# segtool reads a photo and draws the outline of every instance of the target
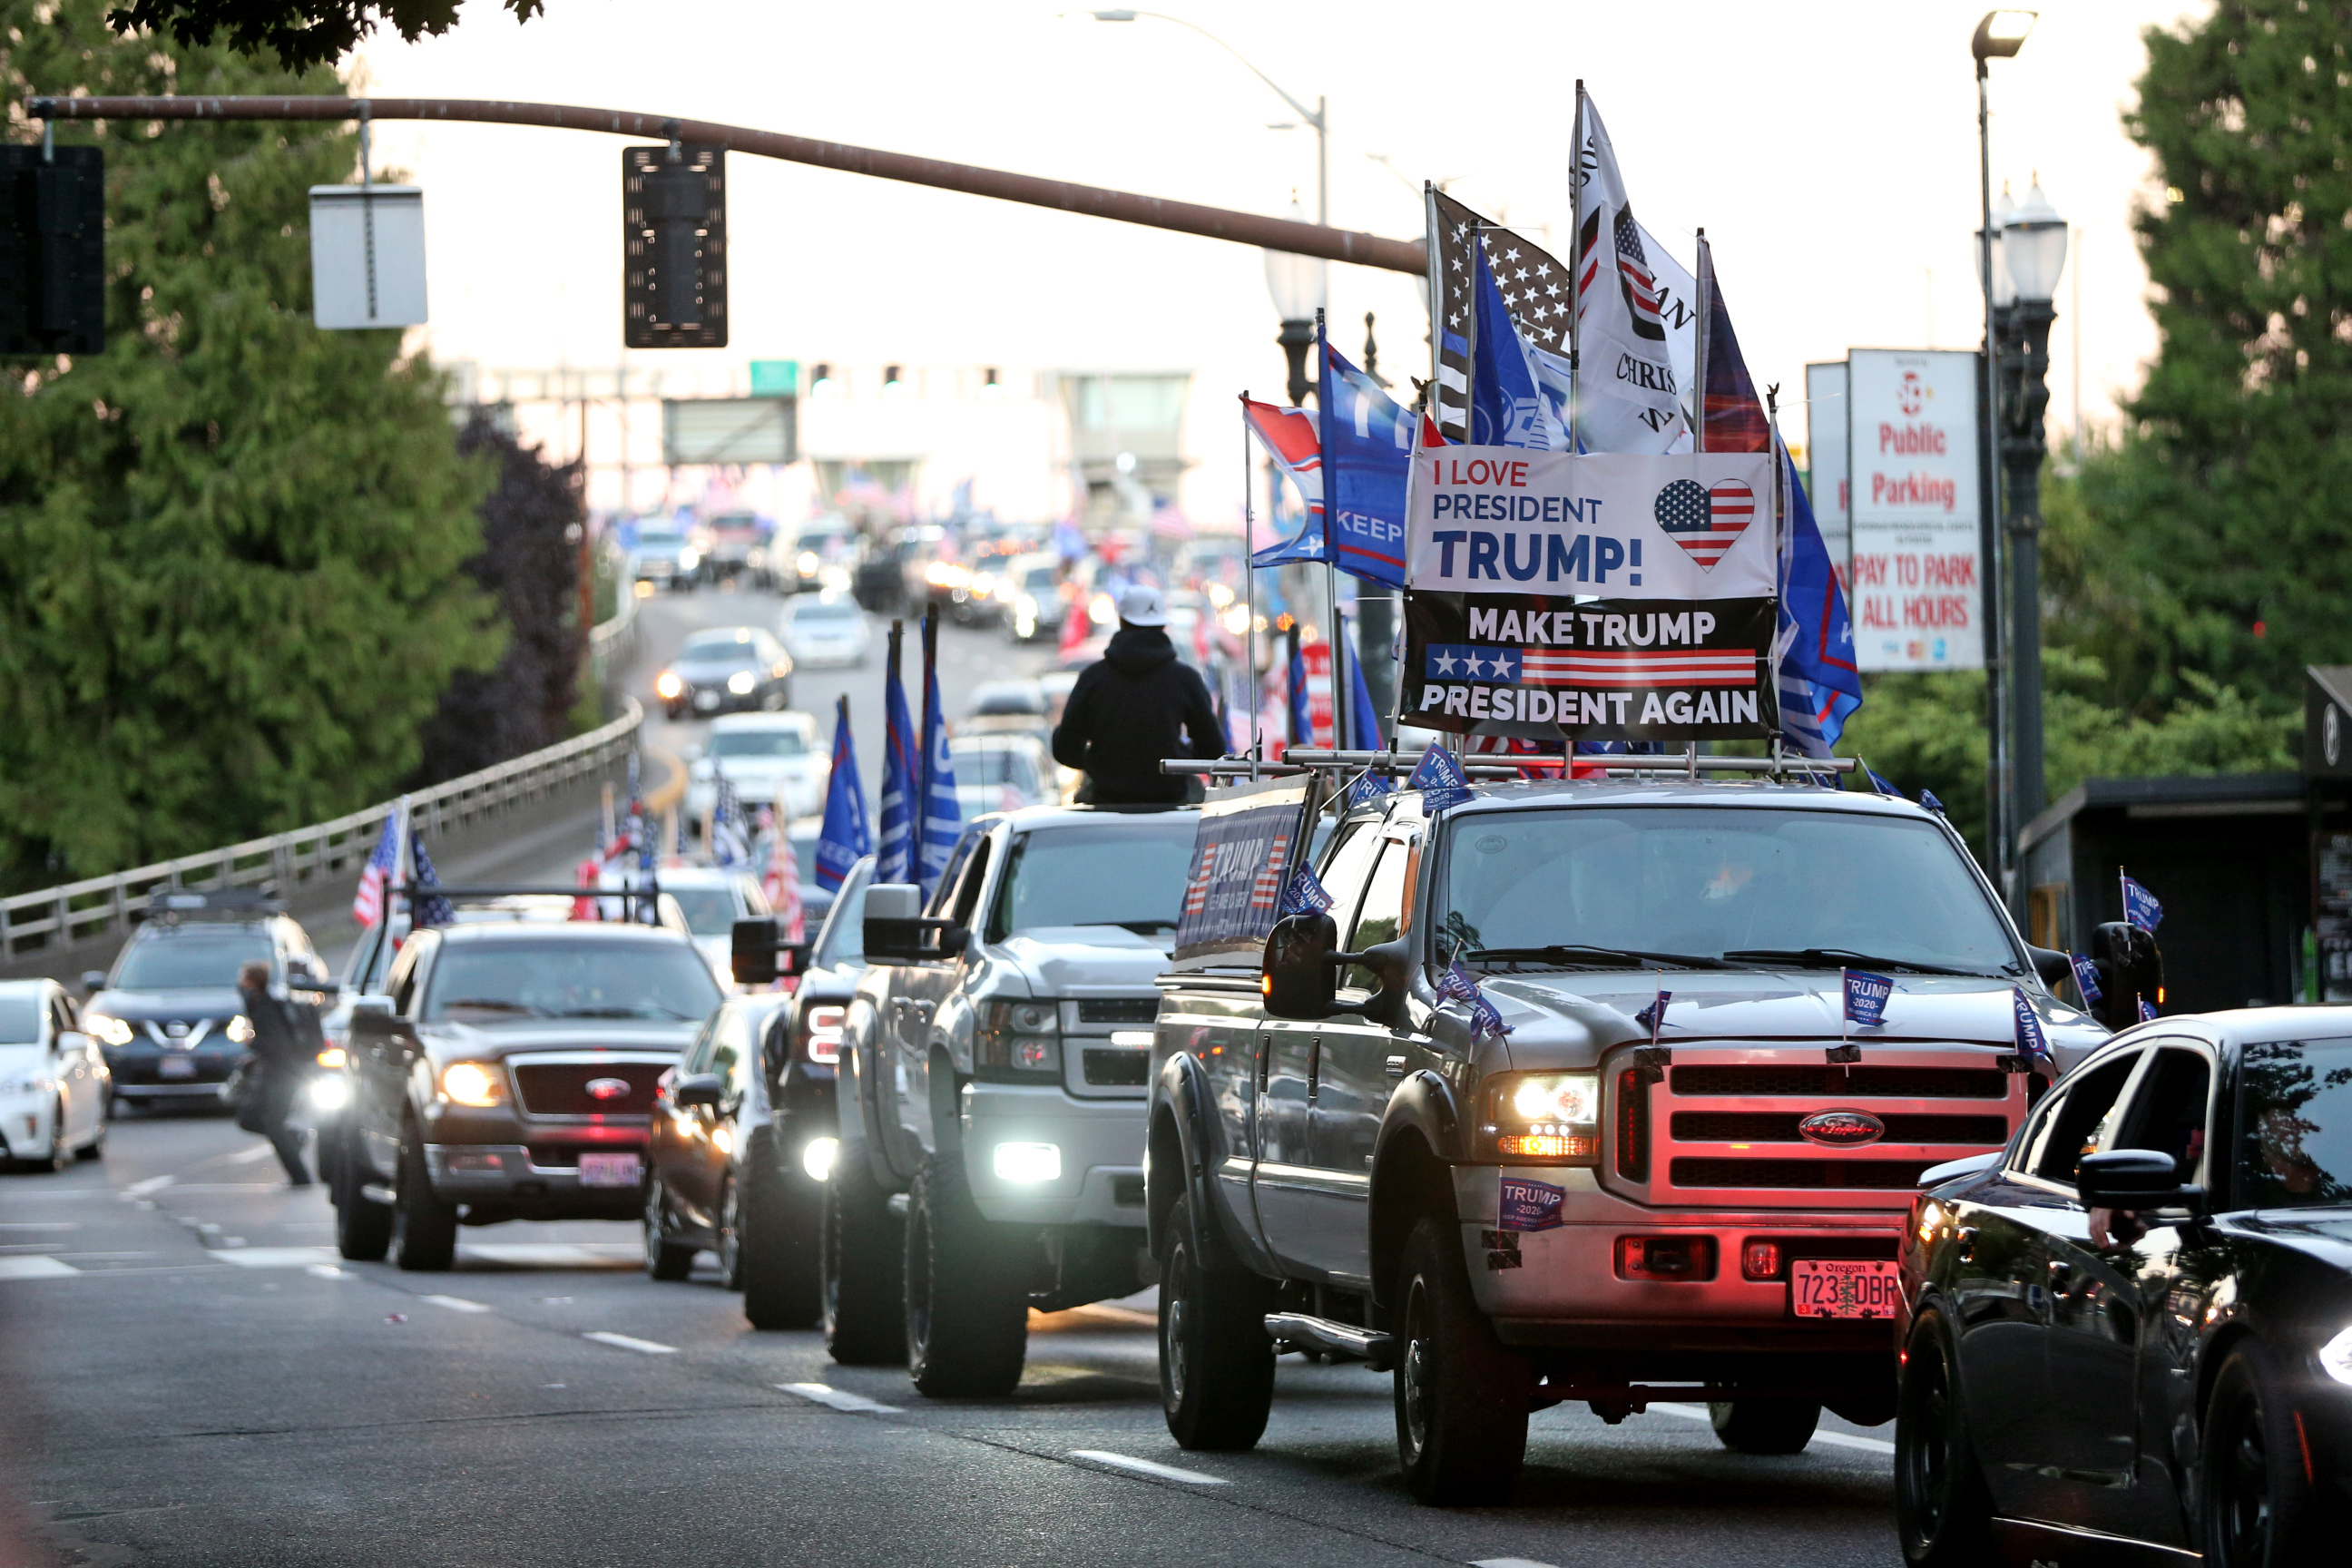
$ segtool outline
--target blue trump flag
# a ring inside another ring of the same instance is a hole
[[[1321,364],[1318,395],[1325,516],[1334,564],[1356,576],[1394,586],[1403,586],[1408,482],[1413,447],[1413,416],[1320,337]]]
[[[1789,530],[1782,562],[1776,663],[1783,737],[1805,756],[1829,758],[1847,720],[1863,703],[1849,608],[1804,490],[1784,445],[1779,450],[1788,500]]]
[[[872,836],[852,737],[847,696],[837,698],[835,731],[822,828],[814,854],[814,873],[818,885],[836,892],[858,859],[872,852]]]
[[[1844,1018],[1847,1023],[1864,1027],[1877,1027],[1884,1024],[1885,1009],[1893,989],[1893,981],[1885,975],[1848,968],[1842,971],[1844,999]]]
[[[2127,875],[2120,874],[2125,918],[2129,925],[2152,935],[2156,932],[2163,917],[2162,906],[2148,890]]]
[[[961,829],[961,810],[949,748],[949,737],[943,719],[937,674],[938,609],[935,604],[927,610],[923,631],[925,704],[922,736],[921,794],[922,804],[919,839],[919,881],[927,899],[948,867]]]
[[[1475,251],[1476,338],[1468,393],[1471,443],[1559,450],[1568,447],[1565,434],[1538,383],[1534,362],[1517,331],[1486,260],[1483,237]]]
[[[879,813],[879,834],[875,880],[879,883],[908,884],[916,880],[916,807],[919,773],[918,745],[903,688],[901,668],[903,631],[896,621],[889,631],[886,675],[886,710],[885,758]]]
[[[1408,780],[1407,788],[1423,792],[1424,809],[1432,815],[1460,805],[1472,798],[1472,790],[1458,761],[1436,742],[1431,742]]]
[[[2047,1062],[2053,1058],[2045,1030],[2031,1001],[2021,987],[2011,987],[2014,1021],[2014,1042],[2020,1055],[2037,1061]]]

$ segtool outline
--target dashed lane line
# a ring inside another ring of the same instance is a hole
[[[1199,1472],[1186,1470],[1149,1460],[1108,1451],[1091,1450],[1073,1450],[1067,1455],[1070,1458],[1165,1480],[1192,1485],[1221,1486],[1229,1484],[1225,1479]]]
[[[466,1299],[444,1294],[425,1294],[418,1300],[453,1310],[467,1313],[485,1313],[492,1310],[489,1306]]]
[[[305,1272],[318,1278],[329,1279],[352,1279],[357,1277],[353,1272],[331,1264],[317,1263],[306,1266]]]
[[[0,1281],[68,1277],[80,1275],[83,1271],[51,1257],[36,1255],[0,1257]]]
[[[673,1354],[677,1352],[677,1347],[609,1331],[597,1331],[584,1332],[582,1337],[595,1342],[650,1354]]]
[[[215,1259],[247,1268],[306,1268],[315,1264],[331,1263],[336,1256],[334,1248],[320,1247],[241,1247],[232,1250],[215,1250],[208,1255]]]
[[[1891,1456],[1895,1451],[1895,1444],[1885,1440],[1857,1436],[1842,1433],[1815,1430],[1811,1438],[1811,1443],[1846,1447],[1878,1454]],[[1652,1411],[1688,1419],[1712,1421],[1711,1413],[1704,1407],[1679,1404],[1654,1403],[1647,1407]]]
[[[874,1413],[902,1414],[902,1407],[884,1404],[854,1393],[814,1383],[797,1383],[773,1385],[779,1389],[835,1410],[853,1413]]]
[[[160,1190],[173,1184],[176,1178],[169,1173],[141,1180],[124,1186],[121,1191],[127,1196],[143,1196]]]
[[[1499,1557],[1496,1558],[1473,1560],[1471,1568],[1556,1568],[1555,1564],[1517,1557]]]

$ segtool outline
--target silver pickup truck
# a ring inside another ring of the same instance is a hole
[[[982,818],[966,831],[926,910],[910,885],[875,884],[866,891],[865,972],[845,1021],[837,1089],[840,1145],[828,1184],[824,1223],[824,1319],[828,1350],[844,1363],[906,1363],[925,1394],[984,1395],[1007,1393],[1022,1376],[1029,1309],[1054,1310],[1132,1293],[1144,1284],[1144,1115],[1158,973],[1167,965],[1198,818],[1192,810],[1039,807]]]
[[[1393,1370],[1399,1450],[1409,1486],[1425,1502],[1500,1501],[1521,1467],[1530,1410],[1579,1399],[1612,1423],[1663,1399],[1706,1401],[1725,1444],[1752,1453],[1801,1449],[1824,1407],[1866,1425],[1893,1416],[1896,1258],[1909,1205],[1926,1170],[2001,1147],[2053,1072],[2084,1056],[2108,1030],[2055,995],[2068,956],[2027,946],[1952,829],[1909,802],[1788,783],[1592,782],[1487,785],[1438,815],[1410,791],[1340,810],[1316,864],[1331,907],[1194,942],[1189,922],[1164,988],[1153,1053],[1148,1200],[1160,1287],[1162,1394],[1171,1432],[1188,1447],[1248,1448],[1266,1425],[1277,1352],[1306,1351]],[[1223,816],[1280,808],[1264,786],[1211,795],[1202,823],[1202,885],[1185,907],[1265,899],[1265,837],[1224,830]],[[1884,1021],[1849,1025],[1841,970],[1869,971]],[[2046,1049],[2021,1050],[2019,1013],[2031,1013]]]

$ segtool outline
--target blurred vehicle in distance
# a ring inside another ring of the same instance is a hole
[[[831,760],[819,742],[815,719],[803,712],[730,715],[713,721],[707,742],[688,748],[688,780],[684,806],[690,820],[698,825],[716,805],[717,774],[722,771],[748,812],[779,803],[794,819],[821,814]]]
[[[755,627],[735,626],[696,631],[656,679],[655,690],[667,716],[675,721],[690,712],[699,717],[742,710],[779,710],[789,705],[793,660],[773,635]]]
[[[1029,733],[961,734],[948,742],[961,819],[969,822],[982,815],[1058,802],[1055,769],[1046,744]]]
[[[635,526],[635,542],[628,553],[628,574],[631,582],[650,582],[669,589],[689,588],[701,578],[702,553],[681,527],[667,519],[641,519]]]
[[[789,560],[782,553],[785,548],[780,542],[775,565],[778,585],[791,593],[806,593],[826,588],[846,588],[856,563],[859,542],[857,532],[845,518],[834,515],[805,523],[789,547]]]
[[[1059,558],[1048,552],[1016,557],[1001,574],[996,591],[1004,603],[1004,623],[1015,641],[1032,641],[1057,636],[1067,610],[1060,591],[1061,571]]]
[[[71,998],[56,981],[42,979],[0,982],[0,1166],[52,1172],[65,1168],[75,1157],[95,1159],[102,1153],[110,1108],[110,1077],[100,1048],[82,1030]]]
[[[864,613],[850,594],[829,588],[812,596],[799,595],[788,598],[779,618],[779,635],[797,666],[807,668],[863,668],[869,655],[874,636]]]
[[[732,989],[730,937],[734,921],[772,912],[756,875],[746,868],[671,866],[658,868],[651,877],[665,904],[674,901],[691,937],[722,986]],[[635,868],[614,864],[603,870],[599,884],[609,890],[635,886],[645,879]]]
[[[747,574],[756,585],[772,586],[772,577],[767,573],[768,554],[765,544],[772,527],[751,511],[730,511],[712,516],[705,525],[709,545],[702,565],[707,576],[715,582]]]

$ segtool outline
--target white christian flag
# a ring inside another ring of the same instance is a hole
[[[1631,209],[1609,136],[1589,98],[1580,93],[1575,150],[1580,207],[1575,259],[1579,376],[1577,433],[1580,447],[1590,452],[1660,454],[1689,449],[1691,437],[1677,371],[1670,286],[1683,277],[1680,267],[1665,269]]]

